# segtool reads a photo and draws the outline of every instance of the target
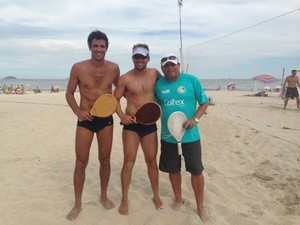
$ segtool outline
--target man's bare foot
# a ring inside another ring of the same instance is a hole
[[[154,206],[155,204],[156,210],[158,210],[163,209],[162,204],[163,206],[162,202],[158,196],[157,198],[153,198]]]
[[[105,208],[108,210],[109,210],[115,207],[115,205],[110,199],[106,198],[107,199],[101,199],[100,197],[100,202],[104,207]]]
[[[118,210],[119,214],[124,215],[128,215],[129,213],[128,201],[122,200],[121,204],[120,205]]]
[[[205,211],[200,212],[198,211],[197,213],[201,220],[204,222],[208,221],[209,218],[208,217]]]
[[[179,210],[179,209],[184,203],[184,201],[178,202],[174,201],[174,202],[171,207],[173,207],[171,208],[175,211]]]
[[[71,210],[67,215],[66,217],[67,219],[72,221],[76,219],[81,211],[81,208],[79,209],[74,206]]]

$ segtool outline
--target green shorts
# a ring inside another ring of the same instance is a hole
[[[159,165],[159,169],[164,172],[171,173],[181,172],[181,157],[178,153],[178,149],[177,144],[165,142],[166,141],[161,140],[161,151]],[[184,158],[185,161],[186,171],[190,172],[193,175],[201,175],[203,170],[204,170],[202,162],[201,149],[201,143],[199,139],[198,141],[187,143],[182,144],[182,154]]]

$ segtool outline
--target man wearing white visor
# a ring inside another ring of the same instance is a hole
[[[157,79],[158,79],[162,76],[156,68],[147,68],[147,65],[150,60],[148,44],[137,44],[133,46],[132,53],[132,60],[135,67],[120,77],[115,93],[115,96],[119,101],[123,95],[126,98],[127,104],[124,114],[119,103],[117,113],[121,120],[123,127],[122,137],[124,150],[124,156],[123,165],[121,173],[122,199],[118,212],[122,215],[127,215],[129,212],[129,206],[128,193],[131,180],[133,167],[135,162],[139,145],[140,143],[144,153],[145,159],[147,165],[148,173],[153,193],[153,201],[156,209],[160,209],[163,206],[159,196],[158,179],[158,168],[156,159],[158,148],[157,131],[157,127],[156,123],[148,125],[137,123],[133,116],[141,106],[142,106],[146,103],[154,101],[154,87]]]

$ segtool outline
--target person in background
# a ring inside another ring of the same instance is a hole
[[[174,203],[172,208],[177,211],[184,203],[182,196],[181,185],[182,181],[181,172],[181,155],[178,154],[177,140],[171,134],[168,127],[168,119],[173,112],[180,111],[186,115],[187,119],[182,125],[186,130],[181,142],[183,155],[185,161],[186,169],[191,175],[191,182],[196,201],[197,213],[202,221],[207,221],[208,219],[203,203],[204,195],[204,177],[202,173],[204,169],[202,163],[200,135],[199,130],[197,125],[201,117],[205,112],[208,106],[208,100],[203,88],[198,78],[189,74],[180,73],[180,64],[176,55],[171,54],[161,58],[161,68],[165,76],[157,81],[155,88],[155,95],[162,109],[161,126],[161,151],[159,165],[159,169],[164,172],[169,173],[169,177],[175,197]]]
[[[113,136],[113,117],[111,116],[104,118],[96,117],[92,117],[89,112],[98,97],[106,93],[111,93],[113,84],[116,85],[120,75],[119,66],[115,63],[105,60],[105,56],[107,52],[109,44],[106,34],[100,31],[96,30],[89,34],[88,39],[88,47],[91,53],[91,58],[87,60],[74,64],[71,70],[66,92],[66,98],[69,105],[77,117],[77,124],[75,142],[75,150],[76,158],[74,174],[74,185],[75,203],[72,209],[66,216],[68,220],[72,220],[76,219],[81,210],[82,204],[82,195],[85,178],[85,171],[88,164],[90,149],[94,134],[96,134],[98,145],[98,157],[100,164],[99,174],[100,178],[100,203],[107,209],[115,208],[115,204],[107,197],[107,192],[111,169],[110,160]],[[74,96],[77,86],[79,87],[80,97],[79,105]]]
[[[51,86],[51,93],[54,93],[59,92],[59,87],[57,86]]]
[[[286,78],[283,85],[282,91],[282,95],[285,96],[284,101],[284,111],[286,108],[290,97],[292,99],[296,98],[297,109],[300,110],[300,104],[299,93],[297,87],[300,88],[299,79],[299,78],[297,75],[297,70],[291,70],[292,74],[286,77]],[[287,88],[286,86],[287,83]]]
[[[40,93],[41,93],[41,88],[40,90],[38,86],[37,85],[35,90],[34,88],[34,93],[37,93],[35,94]]]
[[[147,68],[147,65],[150,60],[148,44],[137,44],[133,46],[132,53],[132,59],[134,66],[134,68],[121,76],[117,87],[114,93],[116,98],[120,101],[121,97],[124,96],[127,102],[125,113],[122,110],[120,104],[117,110],[117,113],[120,118],[123,125],[122,140],[123,140],[124,156],[123,165],[121,173],[122,199],[118,212],[122,215],[127,215],[129,212],[128,194],[131,181],[133,167],[136,159],[139,144],[141,144],[148,170],[148,174],[153,192],[153,201],[156,209],[160,209],[162,205],[159,195],[158,178],[159,171],[158,173],[157,161],[156,159],[158,146],[157,133],[157,124],[145,125],[137,123],[133,117],[138,109],[144,104],[148,102],[154,101],[154,87],[156,82],[161,76],[157,69],[151,68]]]

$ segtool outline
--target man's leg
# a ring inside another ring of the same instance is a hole
[[[192,175],[191,177],[191,181],[195,196],[196,200],[197,210],[197,212],[199,216],[202,221],[206,221],[208,219],[206,215],[203,203],[204,197],[204,177],[201,173],[201,175]]]
[[[153,132],[145,136],[141,139],[141,145],[144,153],[146,164],[147,164],[148,174],[150,181],[153,193],[153,201],[155,205],[156,209],[160,209],[162,207],[162,203],[159,196],[159,183],[158,185],[159,179],[159,175],[156,157],[157,155],[158,142],[157,137],[157,132]]]
[[[182,179],[181,177],[181,173],[179,172],[177,173],[169,173],[169,177],[172,187],[175,197],[175,201],[172,207],[174,211],[175,210],[178,210],[180,206],[184,203],[182,199],[181,186]]]
[[[288,98],[285,98],[284,101],[284,108],[283,109],[285,110],[287,106],[288,102]]]
[[[103,206],[107,209],[111,209],[115,207],[115,204],[109,199],[107,195],[108,189],[108,185],[110,177],[111,168],[110,163],[110,159],[112,147],[113,131],[113,126],[107,126],[101,130],[97,133],[98,147],[98,157],[100,164],[99,172],[100,182],[101,191],[100,196],[100,201]]]
[[[123,145],[124,157],[123,162],[123,166],[121,172],[121,176],[122,198],[121,203],[118,210],[118,212],[122,215],[126,215],[129,213],[128,196],[129,187],[131,182],[132,173],[133,167],[135,162],[140,139],[137,133],[132,131],[124,130],[123,131],[122,135]]]
[[[85,170],[88,163],[90,149],[93,138],[93,133],[86,129],[81,127],[77,127],[76,134],[75,146],[76,160],[74,173],[73,180],[74,186],[75,202],[74,206],[71,210],[66,217],[67,217],[68,220],[72,220],[76,219],[81,210],[82,202],[81,203],[82,194],[85,178]]]

